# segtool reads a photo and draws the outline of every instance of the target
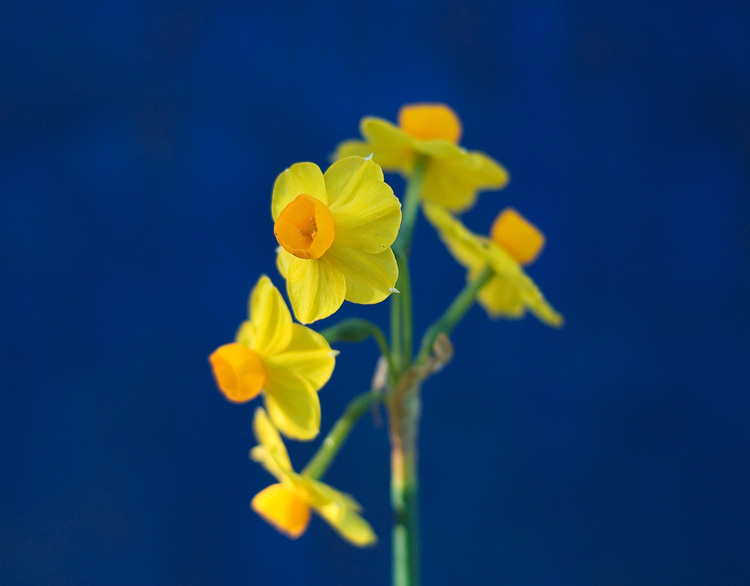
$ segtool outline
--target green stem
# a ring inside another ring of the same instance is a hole
[[[403,307],[400,297],[401,293],[393,293],[391,296],[391,312],[390,316],[391,336],[391,353],[389,361],[389,380],[391,388],[395,387],[395,384],[403,368],[402,357],[403,359],[402,328]],[[399,265],[399,279],[396,286],[403,286],[401,279],[401,264],[399,260],[401,256],[400,254],[395,256]]]
[[[371,390],[354,398],[349,404],[344,412],[336,422],[313,457],[302,471],[302,475],[317,480],[323,476],[350,433],[354,425],[369,408],[372,403],[380,398],[380,394]]]
[[[399,276],[396,287],[401,292],[392,296],[391,319],[392,368],[390,380],[389,412],[391,451],[391,501],[395,517],[393,529],[393,586],[417,586],[419,582],[419,551],[417,509],[418,488],[417,477],[417,439],[420,403],[418,382],[410,387],[408,382],[413,353],[413,332],[411,286],[408,262],[414,228],[418,212],[424,178],[429,158],[418,154],[409,177],[402,205],[402,222],[399,234],[393,245],[393,251],[398,264]]]
[[[393,387],[400,374],[410,366],[412,355],[412,311],[411,288],[408,265],[408,260],[414,228],[417,216],[425,172],[430,159],[424,155],[417,155],[412,171],[409,177],[402,205],[402,222],[398,236],[392,248],[398,264],[399,274],[396,287],[400,292],[391,296],[391,336],[392,358],[391,383]]]
[[[408,181],[402,207],[402,224],[397,238],[393,246],[394,252],[398,251],[404,253],[408,257],[410,250],[414,227],[416,220],[425,172],[429,162],[429,158],[425,155],[417,155],[411,172]]]
[[[494,273],[488,264],[476,277],[465,286],[440,318],[432,324],[423,337],[419,352],[416,359],[416,364],[421,364],[429,357],[436,339],[442,333],[448,334],[463,317],[472,306],[479,292],[489,281],[493,277]]]
[[[391,502],[394,513],[394,522],[392,534],[392,550],[393,560],[392,573],[393,586],[417,586],[419,582],[418,490],[417,453],[417,436],[420,407],[420,392],[418,386],[399,393],[397,399],[390,404],[391,444]]]
[[[398,263],[399,271],[399,278],[398,282],[401,318],[401,341],[400,348],[401,354],[400,361],[402,372],[410,366],[413,353],[413,335],[412,304],[410,272],[407,258],[403,254],[399,252],[396,258]]]

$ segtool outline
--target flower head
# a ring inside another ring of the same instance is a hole
[[[279,531],[294,539],[303,534],[309,523],[311,510],[317,513],[347,541],[360,547],[373,545],[377,539],[369,523],[359,515],[361,507],[352,497],[336,490],[324,483],[294,472],[286,449],[281,438],[262,408],[257,408],[253,422],[254,433],[259,444],[251,450],[250,457],[261,465],[279,481],[263,490],[253,498],[251,505],[256,512]]]
[[[383,119],[375,117],[364,117],[359,125],[364,141],[353,140],[342,142],[335,153],[336,158],[354,155],[366,156],[372,154],[373,160],[389,171],[396,171],[406,175],[410,174],[418,155],[429,157],[429,163],[425,172],[422,194],[425,201],[438,204],[454,212],[464,211],[474,205],[478,191],[490,189],[501,189],[507,184],[509,177],[507,171],[498,163],[483,153],[476,151],[467,151],[458,145],[462,132],[462,124],[454,111],[444,104],[409,104],[402,107],[399,112],[397,126]]]
[[[495,275],[478,293],[478,300],[491,317],[522,318],[527,310],[549,326],[560,327],[563,322],[563,317],[552,308],[531,278],[526,275],[522,267],[534,261],[544,245],[544,236],[539,230],[512,208],[508,208],[498,215],[491,230],[491,239],[473,233],[441,207],[426,204],[423,208],[426,216],[436,229],[449,251],[460,264],[468,269],[467,279],[471,280],[478,275],[485,266],[490,265]]]
[[[323,336],[302,325],[292,323],[291,315],[280,293],[267,276],[261,276],[251,294],[249,304],[249,319],[240,326],[234,342],[219,347],[209,358],[218,387],[228,400],[235,402],[247,402],[263,392],[267,409],[275,425],[287,436],[299,439],[311,439],[317,435],[320,425],[320,404],[317,392],[329,379],[334,368],[336,354]]]
[[[324,175],[314,163],[298,163],[280,174],[274,185],[272,207],[275,235],[280,245],[277,258],[278,268],[287,281],[287,291],[297,319],[303,323],[310,323],[329,316],[339,308],[345,299],[354,303],[371,304],[381,302],[393,291],[398,275],[397,263],[390,247],[397,235],[401,221],[400,203],[384,180],[381,168],[373,162],[360,157],[349,157],[332,164]]]

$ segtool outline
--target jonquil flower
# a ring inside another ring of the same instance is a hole
[[[509,180],[508,172],[498,163],[488,156],[478,151],[467,151],[458,145],[462,132],[461,121],[452,109],[443,104],[417,103],[402,106],[398,115],[398,126],[378,117],[364,117],[360,124],[360,131],[365,141],[352,140],[343,142],[337,147],[336,158],[354,155],[366,156],[372,154],[373,160],[386,170],[399,172],[407,176],[411,173],[418,155],[429,157],[421,195],[425,201],[438,204],[454,212],[464,211],[474,205],[478,191],[503,188]]]
[[[273,191],[272,215],[275,222],[274,233],[280,245],[277,258],[278,268],[287,281],[287,291],[297,319],[303,323],[310,323],[331,315],[347,300],[355,303],[372,304],[382,301],[393,291],[398,275],[397,263],[390,247],[397,235],[401,221],[400,203],[384,180],[381,168],[373,162],[360,157],[347,157],[331,165],[324,175],[314,163],[298,163],[281,173],[275,183]]]
[[[293,539],[299,537],[308,527],[312,509],[331,525],[345,540],[359,547],[373,545],[377,539],[369,523],[359,515],[361,507],[352,497],[336,490],[324,483],[294,472],[286,449],[281,438],[262,408],[257,408],[253,422],[254,433],[259,445],[251,450],[250,457],[261,465],[279,481],[263,490],[253,498],[251,506],[261,517],[282,533]]]
[[[500,213],[493,224],[490,239],[473,233],[441,207],[434,205],[425,205],[423,209],[426,216],[436,229],[449,251],[460,264],[468,269],[467,279],[472,280],[489,264],[495,274],[478,295],[478,301],[491,317],[522,318],[527,309],[543,322],[551,326],[560,327],[563,322],[563,317],[552,308],[531,278],[526,275],[522,267],[533,262],[541,251],[545,241],[543,234],[532,224],[512,208],[507,208]]]
[[[336,352],[332,350],[323,336],[302,325],[292,323],[291,315],[280,293],[267,276],[262,276],[252,291],[249,302],[249,319],[240,326],[234,342],[219,347],[209,358],[218,387],[228,400],[235,402],[247,402],[263,392],[267,409],[276,427],[289,437],[309,440],[318,434],[320,425],[320,404],[317,392],[329,379],[334,369]]]

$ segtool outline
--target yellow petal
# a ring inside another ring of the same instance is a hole
[[[249,313],[252,330],[251,348],[257,350],[261,355],[269,356],[281,351],[288,346],[292,336],[292,321],[290,312],[281,294],[268,277],[264,275],[258,281],[251,293],[249,304]],[[248,333],[241,329],[240,334],[249,337]]]
[[[335,242],[329,251],[329,255],[333,258],[345,278],[346,286],[346,300],[356,303],[365,304],[372,304],[380,302],[390,295],[398,277],[398,268],[395,257],[390,247],[378,254],[372,254],[355,249],[339,245]]]
[[[341,142],[337,145],[336,150],[332,157],[333,161],[352,156],[369,157],[372,153],[372,147],[366,142],[359,140],[347,140]]]
[[[311,383],[285,365],[269,362],[266,369],[265,398],[266,407],[269,415],[275,426],[285,435],[292,438],[303,440],[313,439],[319,432],[320,424],[320,403],[317,392],[313,389]]]
[[[331,376],[335,365],[335,354],[324,337],[311,329],[294,323],[292,327],[293,334],[290,344],[284,351],[266,359],[271,366],[268,368],[282,367],[293,371],[307,381],[313,389],[317,391],[327,383]]]
[[[484,286],[478,295],[477,299],[490,317],[495,318],[501,317],[510,318],[522,318],[525,314],[525,308],[521,297],[517,290],[509,283],[501,277],[495,276]]]
[[[468,154],[466,150],[454,143],[443,140],[415,140],[415,147],[416,151],[435,159],[454,159],[458,157],[462,157]]]
[[[328,205],[333,211],[338,204],[345,204],[357,199],[359,190],[363,183],[382,182],[384,177],[381,167],[371,160],[367,160],[361,157],[348,157],[334,162],[326,171],[324,177],[325,185],[329,200]]]
[[[382,179],[382,172],[378,166],[370,161],[361,163],[362,159],[351,157],[335,163],[326,175],[327,184],[331,201],[330,208],[335,220],[335,243],[373,253],[382,252],[394,242],[401,224],[401,205],[390,187]],[[339,166],[336,174],[330,173],[334,166]],[[348,182],[345,173],[350,173]]]
[[[221,346],[210,355],[209,359],[217,385],[226,398],[230,401],[239,403],[246,402],[254,398],[261,391],[265,378],[265,371],[264,364],[260,356],[243,344],[233,343]]]
[[[507,251],[493,243],[489,243],[488,250],[488,259],[494,271],[508,283],[510,287],[516,290],[526,308],[530,311],[541,321],[553,327],[561,327],[563,323],[563,317],[556,312],[543,295],[535,283],[523,270],[518,262]]]
[[[253,420],[253,432],[257,441],[275,461],[280,466],[287,471],[291,470],[292,466],[285,446],[279,433],[264,410],[259,406],[255,412]],[[255,458],[256,461],[261,461]]]
[[[415,157],[415,140],[401,129],[386,120],[375,117],[364,117],[361,122],[360,127],[361,133],[370,149],[374,161],[385,169],[390,170],[408,172],[413,165]]]
[[[384,119],[377,117],[364,117],[360,123],[360,131],[362,135],[368,143],[378,145],[386,145],[390,147],[406,147],[413,144],[413,137],[411,137],[399,127]]]
[[[293,539],[298,538],[307,528],[310,518],[310,507],[292,488],[283,484],[273,484],[256,495],[251,502],[253,510],[280,532]]]
[[[487,156],[478,152],[465,153],[455,156],[451,156],[441,160],[432,161],[426,170],[423,191],[424,200],[436,203],[452,211],[457,212],[463,211],[473,206],[477,198],[478,191],[493,189],[500,189],[507,184],[509,177],[504,168]]]
[[[289,265],[295,257],[290,253],[279,246],[277,249],[277,256],[276,260],[277,268],[282,276],[286,279],[288,274]]]
[[[335,248],[335,243],[321,259],[309,260],[299,259],[293,256],[288,265],[287,274],[287,291],[297,320],[304,324],[310,323],[329,316],[335,312],[343,303],[346,291],[346,282],[343,274],[336,264],[331,259],[331,251]]]
[[[444,208],[434,204],[427,203],[423,204],[423,212],[425,216],[438,232],[439,236],[446,246],[453,257],[464,267],[476,272],[487,265],[486,240],[466,229],[462,223],[447,212]]]
[[[322,172],[318,166],[312,163],[298,163],[283,171],[277,178],[274,185],[272,199],[272,216],[275,221],[283,209],[300,194],[305,194],[311,196],[324,204],[328,203]]]
[[[361,508],[357,502],[350,496],[340,492],[321,482],[306,479],[308,486],[308,491],[312,497],[311,504],[314,510],[336,530],[339,535],[352,544],[359,547],[372,546],[377,542],[377,538],[371,526],[358,512]]]

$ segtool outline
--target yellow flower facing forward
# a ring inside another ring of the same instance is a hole
[[[467,279],[472,280],[489,264],[495,274],[479,293],[477,299],[491,317],[522,318],[527,309],[543,322],[551,326],[560,327],[563,322],[563,317],[552,308],[531,278],[526,275],[522,266],[534,261],[544,245],[544,237],[542,233],[512,208],[508,208],[499,214],[492,227],[490,239],[473,233],[441,207],[433,205],[425,205],[423,209],[426,216],[436,229],[449,251],[460,264],[468,269]]]
[[[281,438],[262,408],[257,408],[253,422],[254,433],[259,444],[251,450],[250,457],[261,465],[279,481],[263,490],[253,498],[251,506],[260,516],[280,532],[293,539],[298,537],[307,529],[312,510],[322,517],[348,542],[361,547],[373,545],[377,539],[369,523],[359,515],[361,507],[352,497],[336,490],[324,483],[294,472],[286,449]]]
[[[426,201],[438,204],[454,212],[461,212],[473,206],[476,200],[478,191],[503,188],[509,180],[508,172],[498,163],[488,156],[478,151],[467,151],[458,145],[462,132],[462,124],[454,111],[444,104],[410,104],[402,107],[399,112],[397,126],[383,119],[375,117],[364,117],[359,125],[364,141],[352,140],[343,142],[337,147],[336,158],[354,155],[366,156],[372,154],[373,160],[389,171],[395,171],[407,175],[411,173],[418,155],[424,155],[430,158],[425,174],[421,197]]]
[[[234,342],[219,347],[209,358],[218,387],[228,400],[235,402],[247,402],[263,392],[267,409],[275,425],[287,436],[299,439],[311,439],[318,434],[320,425],[320,404],[317,392],[329,379],[334,369],[336,353],[321,335],[304,326],[292,323],[291,315],[280,293],[267,276],[261,276],[251,294],[249,304],[249,319],[240,326]]]
[[[278,268],[287,281],[287,290],[296,318],[303,323],[310,323],[329,316],[339,308],[345,299],[354,303],[371,304],[384,300],[394,289],[398,274],[397,263],[390,247],[397,236],[401,221],[400,203],[384,180],[381,168],[373,162],[360,157],[349,157],[332,164],[324,175],[314,163],[298,163],[281,173],[273,186],[272,215],[275,222],[274,233],[280,245],[277,258]]]

